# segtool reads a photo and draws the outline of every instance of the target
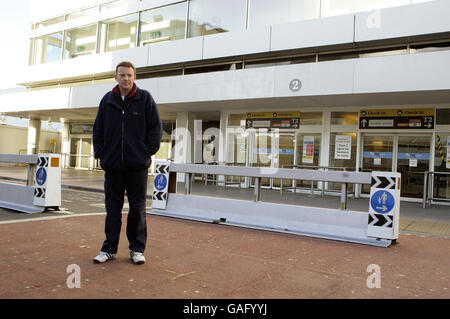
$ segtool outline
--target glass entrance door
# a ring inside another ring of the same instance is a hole
[[[71,149],[69,165],[72,167],[80,169],[88,169],[92,167],[91,161],[92,147],[92,138],[71,138]]]
[[[283,167],[290,168],[294,164],[295,146],[295,133],[276,133],[274,142],[274,167],[283,168]],[[273,179],[273,187],[280,187],[281,179]],[[292,186],[292,180],[283,180],[283,186]]]
[[[255,139],[251,162],[253,167],[272,167],[272,133],[266,131],[266,132],[260,130],[253,135]],[[261,186],[271,187],[271,182],[269,178],[261,178]],[[254,185],[254,178],[252,178],[251,184]]]
[[[362,159],[361,168],[361,172],[382,171],[392,171],[393,165],[394,137],[394,135],[383,135],[380,134],[376,135],[363,135],[363,143],[361,161]],[[363,184],[361,190],[362,194],[370,194],[370,185],[366,184]]]
[[[295,149],[295,133],[291,132],[278,132],[280,131],[269,132],[262,130],[258,130],[258,131],[248,135],[252,141],[248,143],[250,156],[249,159],[251,166],[256,167],[271,167],[280,168],[286,165],[294,165]],[[280,187],[281,179],[263,178],[261,180],[261,185],[267,188]],[[292,180],[283,180],[283,186],[292,186]],[[254,186],[254,178],[251,178],[251,186]]]
[[[431,136],[405,136],[399,135],[398,138],[397,172],[402,173],[401,184],[401,197],[419,198],[423,198],[423,192],[424,172],[429,170],[430,162]]]
[[[424,135],[380,134],[373,135],[362,135],[362,144],[361,171],[365,172],[378,171],[396,171],[401,173],[401,197],[414,198],[423,198],[423,186],[424,172],[430,169],[431,136]],[[370,184],[362,185],[361,193],[366,194],[370,194]]]

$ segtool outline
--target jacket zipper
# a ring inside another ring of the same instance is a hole
[[[123,167],[124,157],[124,119],[125,109],[122,110],[121,133],[122,136],[121,141],[121,165],[119,166]]]

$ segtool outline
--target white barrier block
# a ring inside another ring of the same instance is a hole
[[[154,179],[153,187],[152,202],[152,208],[159,209],[165,209],[167,204],[169,179],[170,165],[170,161],[160,161],[156,161],[155,170],[156,175]]]
[[[393,172],[376,172],[372,172],[372,177],[370,193],[368,223],[367,232],[367,236],[391,240],[398,239],[399,230],[400,198],[400,188],[401,182],[400,180],[401,174]]]
[[[61,204],[61,158],[59,154],[38,154],[38,161],[35,176],[35,187],[33,203],[38,206],[49,207],[59,207]]]

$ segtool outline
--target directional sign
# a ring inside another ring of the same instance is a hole
[[[167,185],[167,179],[165,175],[163,174],[157,174],[154,180],[154,187],[159,191],[161,191],[165,189]]]
[[[387,227],[392,228],[393,224],[393,217],[389,215],[377,214],[370,214],[369,217],[369,226]]]
[[[434,129],[434,124],[435,112],[434,108],[425,108],[421,109],[366,109],[360,110],[359,125],[359,129],[384,129],[388,128],[395,129]]]
[[[41,167],[38,168],[36,174],[36,183],[40,186],[44,185],[47,179],[47,173],[45,168],[41,166]]]
[[[251,128],[266,128],[270,129],[274,128],[289,129],[298,129],[300,126],[300,112],[292,111],[277,111],[275,112],[251,112],[247,113],[245,124],[246,125],[246,129]]]
[[[400,173],[388,172],[382,172],[372,171],[369,206],[367,235],[371,237],[397,240],[399,231],[400,196],[401,177]]]
[[[152,203],[152,207],[158,209],[165,209],[166,207],[168,196],[168,185],[170,170],[170,162],[166,161],[161,161],[157,160],[155,170],[157,174],[154,179],[153,186]]]
[[[383,214],[388,213],[394,208],[395,202],[394,197],[388,192],[384,190],[380,190],[374,193],[371,198],[370,203],[374,211]]]

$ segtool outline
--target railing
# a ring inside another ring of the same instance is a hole
[[[434,181],[433,176],[437,176],[441,175],[448,176],[450,175],[450,172],[442,172],[430,171],[426,171],[424,174],[424,180],[423,201],[423,208],[426,208],[427,201],[429,206],[431,206],[432,201],[450,201],[450,198],[435,197],[434,194],[434,186],[433,188]]]
[[[38,160],[38,155],[34,155],[14,154],[0,154],[0,162],[5,163],[12,163],[23,164],[27,165],[27,180],[26,185],[28,186],[32,186],[34,181],[34,176]]]
[[[341,192],[341,200],[340,209],[347,210],[347,194],[348,184],[371,184],[371,173],[360,172],[334,171],[324,171],[300,169],[296,170],[284,168],[254,167],[243,167],[219,165],[180,164],[175,163],[171,163],[171,172],[185,173],[185,194],[191,194],[192,179],[195,174],[201,174],[250,177],[255,178],[254,195],[254,201],[261,201],[261,178],[267,178],[316,181],[333,182],[342,183]]]
[[[329,171],[329,170],[348,171],[353,171],[356,169],[353,167],[343,167],[323,166],[319,166],[297,165],[282,165],[282,168],[299,169],[309,169]],[[284,189],[289,190],[294,190],[294,192],[298,189],[306,189],[303,187],[298,187],[296,182],[294,179],[293,182],[294,186],[287,186],[287,187],[283,185],[283,179],[281,179],[280,184],[280,191],[281,197],[283,194]],[[314,195],[314,181],[311,181],[310,192],[311,190],[310,196],[313,197]],[[321,194],[323,197],[325,190],[325,188],[323,184],[320,190],[321,190]],[[355,189],[354,188],[353,191],[353,195],[355,191]],[[341,189],[342,193],[343,189]]]

